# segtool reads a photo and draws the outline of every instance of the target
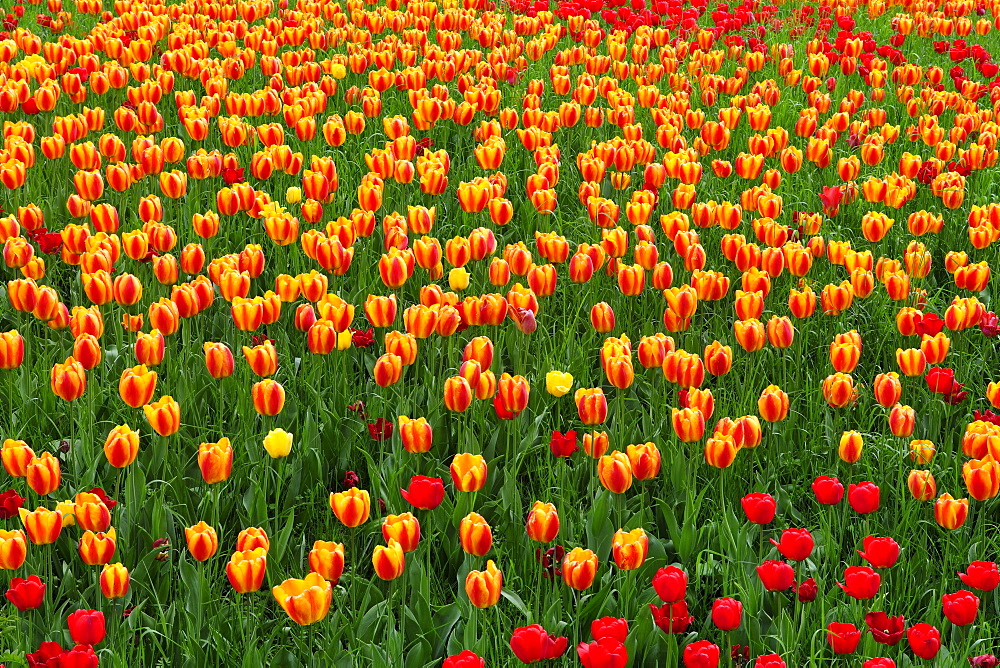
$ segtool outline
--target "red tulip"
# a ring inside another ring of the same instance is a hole
[[[777,654],[760,655],[755,661],[754,668],[786,668],[786,664],[782,658]]]
[[[485,668],[485,660],[470,650],[465,650],[457,654],[447,657],[442,664],[441,668]]]
[[[553,455],[557,457],[568,457],[578,450],[576,430],[569,430],[564,434],[558,431],[553,430],[550,440],[550,449]]]
[[[720,654],[720,650],[718,646],[706,640],[700,640],[692,643],[686,646],[683,653],[683,659],[685,668],[716,668],[719,664]]]
[[[64,651],[59,658],[59,664],[60,668],[97,668],[99,659],[92,646],[84,644],[78,644],[71,649]]]
[[[770,523],[774,519],[776,511],[776,504],[775,500],[771,495],[764,493],[751,493],[741,499],[741,505],[748,520],[754,524],[763,525]]]
[[[32,574],[26,579],[17,577],[12,579],[8,591],[4,594],[8,601],[20,611],[30,610],[39,608],[43,602],[46,586],[37,575]]]
[[[739,628],[742,620],[743,606],[741,602],[731,597],[717,598],[713,603],[711,617],[714,624],[722,631],[731,631]]]
[[[1000,572],[996,563],[984,561],[972,561],[964,573],[957,573],[962,582],[968,586],[984,591],[991,591],[997,588],[1000,583]]]
[[[590,643],[580,643],[577,647],[577,653],[582,663],[585,668],[624,668],[629,660],[625,645],[620,641],[613,638],[604,638]]]
[[[883,657],[879,657],[871,659],[864,662],[861,668],[896,668],[896,663],[891,659]]]
[[[795,585],[795,591],[798,597],[798,600],[803,603],[810,603],[816,600],[818,592],[818,586],[813,578],[809,578]]]
[[[802,561],[808,558],[812,552],[814,545],[814,540],[810,532],[806,529],[789,528],[782,532],[780,543],[772,539],[770,541],[786,559],[797,561]]]
[[[836,583],[840,588],[851,597],[861,600],[866,600],[874,598],[878,591],[882,579],[871,567],[863,566],[861,567],[849,567],[845,569],[844,576],[845,583]]]
[[[941,646],[940,631],[935,627],[926,623],[919,623],[907,629],[906,633],[907,639],[911,649],[916,656],[925,659],[933,659],[939,651]]]
[[[687,573],[680,568],[673,566],[660,568],[653,577],[652,582],[654,589],[661,600],[667,603],[672,603],[685,599],[688,581]]]
[[[756,568],[757,574],[764,586],[768,591],[784,591],[788,589],[793,585],[795,572],[793,568],[785,562],[776,560],[767,560]]]
[[[829,505],[835,505],[841,502],[844,495],[844,487],[836,477],[826,476],[818,476],[812,484],[812,489],[817,500],[820,504]]]
[[[865,621],[873,638],[876,642],[890,646],[896,645],[902,638],[905,628],[905,620],[903,616],[889,617],[883,610],[866,614]]]
[[[567,637],[558,637],[548,634],[541,625],[534,624],[529,626],[516,628],[510,640],[510,646],[517,658],[524,663],[533,663],[544,660],[558,658],[565,652],[568,642]]]
[[[880,488],[870,481],[865,481],[858,484],[850,484],[848,491],[848,501],[854,511],[860,514],[867,514],[878,510],[880,501]]]
[[[621,642],[625,642],[629,629],[627,620],[608,616],[594,620],[591,624],[591,634],[594,640],[600,640],[604,638],[613,638]]]
[[[875,568],[888,568],[894,566],[898,559],[900,554],[900,547],[896,541],[890,537],[878,537],[868,536],[863,540],[864,552],[858,551],[859,556],[868,561],[871,566]]]
[[[433,478],[421,475],[412,476],[409,490],[401,489],[400,493],[404,499],[416,508],[424,510],[432,510],[436,508],[442,503],[445,493],[442,478]]]
[[[674,603],[665,603],[659,607],[654,604],[650,604],[650,608],[653,618],[654,623],[663,631],[668,634],[683,633],[688,627],[693,620],[688,611],[687,602],[682,600]]]
[[[961,590],[952,594],[942,595],[942,612],[949,621],[957,626],[966,626],[974,622],[978,613],[980,603],[980,599],[968,590]]]
[[[861,633],[853,624],[840,622],[832,622],[827,627],[827,640],[835,654],[850,654],[855,651],[860,641]]]
[[[95,610],[78,609],[68,616],[67,623],[73,641],[79,644],[90,645],[96,645],[102,642],[106,636],[105,619],[103,612]]]
[[[8,519],[18,515],[18,511],[23,505],[25,498],[21,496],[12,488],[0,493],[0,519]]]

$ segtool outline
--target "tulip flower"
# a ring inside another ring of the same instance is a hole
[[[611,617],[603,617],[594,620],[591,624],[591,636],[596,640],[600,640],[606,638],[612,638],[624,643],[627,638],[629,630],[629,626],[627,620],[621,618]]]
[[[700,640],[689,644],[684,648],[683,655],[683,660],[685,668],[715,668],[719,665],[720,653],[720,647],[707,640]]]
[[[394,540],[389,540],[387,546],[379,545],[375,547],[372,558],[372,562],[377,576],[384,580],[392,580],[402,575],[405,564],[405,555],[399,543]]]
[[[604,638],[590,643],[580,643],[577,647],[577,653],[584,668],[622,668],[627,664],[628,658],[627,650],[623,642],[613,638]]]
[[[770,541],[786,559],[797,561],[802,561],[808,558],[812,552],[814,545],[814,541],[810,532],[805,529],[787,529],[782,533],[780,543],[771,539]]]
[[[68,616],[67,623],[71,637],[75,643],[92,646],[99,644],[106,638],[105,616],[102,612],[95,610],[78,609]]]
[[[834,622],[827,625],[827,640],[835,654],[839,655],[852,653],[856,650],[861,638],[861,633],[853,624],[840,622]]]
[[[790,588],[794,582],[794,569],[788,564],[782,561],[768,560],[756,568],[757,574],[764,586],[769,591],[784,591]]]
[[[693,619],[689,614],[687,602],[682,600],[674,603],[664,603],[661,607],[650,603],[650,608],[654,622],[658,628],[664,632],[670,634],[677,634],[685,632]]]
[[[43,603],[47,585],[43,583],[37,575],[29,575],[27,579],[18,577],[13,578],[8,589],[5,594],[6,599],[21,612],[39,608]]]
[[[551,542],[558,533],[560,524],[558,515],[554,504],[535,501],[528,514],[526,528],[529,538],[534,541],[544,543]]]
[[[293,439],[293,435],[282,429],[272,429],[267,435],[263,442],[263,446],[270,457],[277,459],[288,456],[291,450]]]
[[[977,561],[972,561],[965,573],[959,572],[958,576],[964,584],[981,591],[991,591],[997,588],[1000,583],[1000,572],[995,562]]]
[[[858,484],[850,484],[848,490],[848,501],[854,511],[864,515],[878,510],[880,503],[880,488],[870,481],[865,481]]]
[[[466,553],[481,557],[488,553],[492,546],[492,529],[482,516],[473,512],[464,517],[459,524],[459,540],[462,548]]]
[[[616,450],[610,454],[602,456],[598,462],[598,476],[602,486],[615,494],[622,494],[631,487],[633,480],[633,474],[630,460],[626,454]]]
[[[28,463],[25,476],[29,488],[38,495],[45,496],[58,489],[61,483],[61,472],[59,460],[50,453],[46,452],[40,456],[32,458]]]
[[[421,475],[412,476],[409,489],[401,489],[400,493],[404,499],[416,508],[424,510],[432,510],[438,507],[444,499],[445,492],[441,478],[433,478]]]
[[[56,541],[61,533],[64,523],[62,514],[57,511],[50,511],[40,507],[31,512],[23,508],[19,508],[19,515],[30,542],[36,545],[52,544]]]
[[[906,635],[908,643],[911,649],[916,656],[923,659],[932,659],[936,657],[941,647],[940,631],[932,625],[925,623],[920,623],[910,627],[906,631]]]
[[[120,563],[114,564],[105,564],[99,579],[100,587],[104,597],[111,600],[123,598],[128,593],[130,582],[130,578],[128,570]]]
[[[180,425],[180,405],[170,395],[165,395],[155,402],[143,406],[144,413],[150,425],[160,436],[167,437],[177,432]]]
[[[78,543],[78,553],[82,561],[88,565],[103,565],[109,563],[114,556],[117,548],[116,531],[111,527],[107,533],[99,532],[85,531]]]
[[[345,526],[353,528],[359,526],[368,520],[370,513],[370,496],[366,490],[360,490],[356,487],[352,487],[344,492],[331,493],[329,499],[330,506],[336,516]]]
[[[541,625],[535,624],[515,629],[509,642],[511,648],[516,657],[523,663],[528,664],[550,659],[554,659],[563,655],[567,649],[568,641],[567,637],[558,637],[548,634]]]
[[[556,397],[561,397],[568,393],[572,387],[573,381],[573,376],[568,373],[553,370],[546,373],[546,389],[549,394]]]
[[[461,651],[463,652],[446,657],[442,664],[441,668],[485,668],[485,660],[470,650]]]
[[[334,586],[338,583],[344,569],[344,545],[335,542],[316,540],[308,556],[309,567],[311,571],[320,575]]]
[[[743,606],[738,600],[728,597],[717,599],[713,602],[711,616],[712,620],[716,627],[723,631],[731,631],[739,628],[742,620]]]
[[[289,579],[272,588],[272,593],[275,599],[293,621],[300,625],[308,625],[322,620],[327,616],[332,600],[332,585],[318,573],[311,572],[303,579]]]
[[[674,566],[669,566],[658,569],[652,580],[652,584],[658,596],[666,603],[673,603],[684,599],[687,591],[688,577],[686,572],[679,568]]]
[[[598,558],[592,551],[578,547],[565,554],[562,567],[564,583],[574,589],[582,591],[590,587],[595,579],[598,565]]]
[[[465,591],[471,603],[478,608],[482,609],[491,607],[498,602],[501,594],[503,576],[501,571],[497,569],[493,560],[489,560],[485,571],[472,570],[468,574],[465,581]]]
[[[648,552],[648,538],[643,528],[637,528],[629,532],[620,529],[614,534],[612,542],[612,551],[614,560],[617,567],[623,570],[633,570],[641,566],[646,559]]]
[[[952,594],[946,594],[942,596],[942,611],[946,618],[953,624],[957,626],[966,626],[974,622],[978,614],[980,603],[980,598],[967,590],[961,590]]]
[[[892,646],[896,645],[902,639],[905,628],[905,621],[903,616],[891,617],[884,612],[880,611],[866,614],[865,621],[875,641],[881,644]]]
[[[240,594],[256,592],[261,588],[266,569],[267,552],[264,548],[259,547],[250,550],[235,552],[231,557],[226,567],[226,572],[230,583],[235,591]]]
[[[215,555],[218,549],[218,537],[215,529],[202,520],[200,522],[190,527],[185,528],[185,537],[189,552],[196,561],[203,562]]]
[[[233,450],[228,437],[224,437],[215,443],[200,443],[198,454],[198,464],[206,484],[213,484],[227,480],[231,475],[233,463]]]
[[[768,524],[773,521],[776,513],[776,503],[774,498],[770,494],[762,493],[752,493],[745,496],[741,499],[741,505],[748,520],[754,524],[763,525]]]
[[[881,580],[881,578],[874,570],[869,567],[848,567],[844,573],[844,577],[845,583],[836,583],[847,595],[860,600],[866,600],[874,598],[878,591]]]
[[[894,565],[898,559],[900,554],[900,546],[890,537],[878,537],[868,536],[863,541],[865,552],[859,550],[858,554],[875,568],[888,568]]]

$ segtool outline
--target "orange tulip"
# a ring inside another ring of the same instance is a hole
[[[601,457],[598,461],[598,474],[601,485],[613,493],[618,494],[624,493],[631,487],[633,480],[633,473],[630,460],[626,454],[616,450],[609,454]]]
[[[202,520],[196,524],[190,527],[185,527],[185,538],[189,552],[196,561],[203,562],[215,555],[218,549],[218,537],[215,529]]]
[[[273,416],[278,414],[283,410],[285,399],[285,392],[283,387],[278,383],[271,379],[265,379],[253,384],[251,392],[254,408],[260,415],[269,416]]]
[[[481,557],[488,553],[492,546],[492,529],[481,515],[473,512],[462,518],[459,527],[459,538],[463,551],[474,556]]]
[[[558,533],[560,525],[559,518],[555,506],[550,503],[544,503],[540,501],[535,501],[528,514],[526,526],[527,533],[530,539],[537,542],[545,543],[552,542]]]
[[[59,460],[50,453],[46,452],[39,456],[33,457],[27,465],[25,474],[27,484],[32,491],[41,496],[45,496],[58,489],[61,483],[61,472]]]
[[[404,552],[413,552],[417,547],[420,540],[420,523],[410,512],[399,515],[389,515],[382,523],[382,533],[385,541],[396,540]]]
[[[359,526],[368,520],[370,513],[370,497],[367,491],[354,487],[344,492],[331,493],[329,500],[331,508],[336,516],[344,525],[352,528]]]
[[[180,405],[170,395],[164,395],[157,401],[143,406],[143,410],[150,425],[158,434],[165,437],[176,433],[180,426]]]
[[[566,554],[562,566],[564,583],[579,591],[585,590],[591,586],[596,576],[598,565],[598,558],[592,551],[577,547]]]
[[[226,566],[226,573],[231,585],[236,592],[241,594],[256,592],[262,587],[266,568],[267,552],[262,547],[251,550],[236,552],[232,555]]]
[[[149,370],[144,364],[123,371],[119,384],[119,393],[123,401],[128,405],[134,408],[150,403],[156,387],[157,373]]]
[[[403,573],[405,566],[405,555],[399,543],[394,540],[389,540],[387,546],[377,545],[373,551],[372,560],[373,566],[378,577],[384,580],[392,580],[397,578]]]
[[[231,476],[233,461],[233,451],[229,437],[224,437],[215,443],[201,443],[198,452],[198,464],[206,484],[213,484],[227,480]]]
[[[338,583],[343,573],[345,560],[344,545],[335,542],[318,540],[314,542],[313,547],[308,556],[309,565],[312,572],[317,573],[333,585]]]
[[[648,538],[643,528],[637,528],[629,532],[620,529],[614,534],[612,544],[612,553],[616,566],[622,570],[633,570],[642,566],[648,556]]]

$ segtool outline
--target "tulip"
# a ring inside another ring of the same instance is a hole
[[[59,460],[50,453],[46,452],[39,457],[33,457],[27,465],[25,475],[28,486],[32,491],[41,496],[45,496],[58,489],[61,483],[61,473]]]
[[[612,638],[604,638],[590,643],[581,642],[577,647],[578,655],[584,668],[599,668],[625,666],[628,660],[627,650],[623,642]]]
[[[279,604],[293,621],[300,625],[310,625],[323,619],[327,616],[332,600],[332,585],[318,573],[311,572],[303,579],[289,579],[272,588],[272,594]]]
[[[916,656],[923,659],[931,659],[935,658],[941,648],[940,631],[932,625],[925,623],[920,623],[906,629],[906,635],[908,643],[911,649]]]
[[[573,381],[573,376],[569,373],[552,370],[546,374],[546,389],[549,394],[556,397],[561,397],[568,393],[572,387]]]
[[[876,568],[887,568],[893,566],[898,559],[900,552],[900,547],[891,537],[884,537],[880,538],[869,536],[863,540],[865,551],[863,552],[859,550],[858,554]]]
[[[758,401],[758,409],[761,419],[770,422],[776,422],[784,420],[787,416],[789,408],[789,404],[788,395],[775,385],[769,385],[762,393]]]
[[[293,439],[293,435],[282,429],[272,429],[267,435],[263,442],[263,446],[270,457],[277,459],[288,456],[291,450]]]
[[[851,654],[856,650],[861,638],[861,632],[852,624],[848,623],[832,622],[827,627],[827,640],[836,655]]]
[[[166,437],[176,433],[180,426],[180,405],[170,395],[164,395],[158,401],[142,406],[149,425],[160,435]]]
[[[366,490],[360,490],[355,486],[344,492],[331,493],[329,499],[330,506],[337,518],[347,527],[355,527],[359,526],[368,520],[370,513],[370,496]]]
[[[75,643],[92,646],[102,643],[106,635],[105,617],[102,611],[79,609],[68,615],[67,623],[71,637]]]
[[[23,564],[26,558],[27,552],[27,547],[25,533],[20,530],[9,530],[0,529],[0,569],[9,570],[15,570]]]
[[[462,548],[466,553],[481,557],[488,553],[492,546],[492,529],[482,516],[473,512],[462,519],[459,526],[459,537]]]
[[[149,370],[144,364],[123,370],[119,384],[119,394],[123,401],[128,405],[134,408],[138,408],[151,402],[156,387],[157,373]]]
[[[206,484],[213,484],[227,480],[231,476],[233,461],[233,450],[228,437],[224,437],[215,443],[204,443],[199,444],[198,464]]]
[[[70,356],[62,364],[56,363],[51,370],[50,383],[53,393],[65,401],[74,401],[82,396],[86,388],[86,373],[83,367],[74,357]]]
[[[105,598],[112,600],[122,598],[128,593],[130,581],[129,571],[120,563],[114,564],[105,564],[99,579],[102,593]]]
[[[658,569],[652,580],[653,587],[660,599],[666,603],[672,603],[680,601],[684,599],[686,595],[688,581],[688,577],[686,572],[679,568],[674,566],[669,566]]]
[[[719,664],[720,652],[720,648],[716,645],[707,640],[700,640],[689,644],[684,648],[683,659],[685,668],[716,668]]]
[[[748,520],[754,524],[763,525],[768,524],[773,521],[776,513],[776,503],[774,498],[770,494],[762,493],[752,493],[745,496],[741,499],[741,505]]]
[[[595,578],[598,565],[597,557],[592,551],[578,547],[572,550],[565,555],[562,566],[564,583],[579,591],[585,590],[591,586]]]
[[[674,603],[666,603],[659,607],[654,604],[650,604],[650,608],[655,625],[665,633],[672,634],[683,633],[694,619],[689,614],[687,602],[682,600]]]
[[[578,388],[574,396],[574,400],[577,406],[579,416],[582,422],[586,425],[592,425],[601,424],[606,420],[608,411],[607,400],[601,388]]]
[[[202,520],[200,522],[190,527],[185,528],[185,537],[189,552],[196,561],[203,562],[215,555],[218,549],[218,537],[215,529]]]
[[[560,524],[558,515],[555,506],[549,503],[535,501],[528,514],[526,526],[527,533],[530,539],[537,542],[546,543],[551,542],[558,533]]]
[[[528,664],[560,657],[566,650],[569,640],[565,637],[556,637],[547,633],[541,625],[535,624],[528,626],[515,628],[509,643],[512,650],[517,658],[523,663]]]
[[[854,511],[862,514],[872,513],[878,509],[880,502],[880,488],[870,481],[865,481],[858,484],[850,484],[848,490],[848,501]]]
[[[82,561],[88,565],[101,565],[109,563],[114,556],[117,547],[116,534],[112,527],[107,533],[86,531],[81,538],[78,544],[78,553]]]
[[[633,474],[630,460],[626,454],[616,450],[609,455],[602,456],[598,462],[598,474],[601,485],[613,493],[622,494],[631,487],[633,480]]]
[[[407,553],[416,549],[420,540],[420,525],[417,519],[410,513],[404,513],[400,515],[389,515],[382,523],[382,533],[385,540],[396,540],[400,545],[403,551]]]
[[[869,567],[850,567],[844,570],[844,583],[836,583],[844,592],[853,598],[861,600],[867,600],[875,597],[880,586],[881,578],[876,572]]]
[[[840,459],[848,463],[856,463],[861,457],[863,446],[863,438],[861,434],[855,431],[844,431],[841,437],[838,448],[838,454]]]
[[[224,343],[204,342],[204,350],[206,367],[212,377],[216,379],[225,378],[231,376],[234,370],[234,359],[232,353]]]
[[[372,562],[377,576],[384,580],[392,580],[402,575],[405,564],[405,555],[399,543],[394,540],[389,540],[387,546],[379,545],[375,547],[372,558]]]
[[[727,468],[733,463],[739,450],[737,445],[733,436],[726,434],[716,434],[706,440],[704,451],[705,462],[712,466],[718,468]]]
[[[614,560],[617,567],[623,570],[633,570],[640,567],[645,562],[648,552],[648,538],[643,528],[637,528],[629,532],[620,529],[614,534],[612,542],[612,551]]]
[[[946,618],[953,624],[957,626],[966,626],[974,622],[979,610],[980,598],[967,590],[961,590],[952,594],[942,595],[942,611]]]
[[[497,569],[493,560],[488,560],[486,571],[471,570],[466,577],[465,584],[465,591],[471,603],[478,608],[482,609],[491,607],[499,601],[502,585],[502,572]]]
[[[731,631],[739,628],[742,620],[743,607],[742,603],[735,599],[728,597],[716,599],[713,603],[711,616],[712,620],[716,627],[723,631]]]
[[[271,379],[265,379],[253,384],[251,392],[254,408],[260,415],[269,416],[273,416],[279,414],[282,410],[284,406],[285,394],[284,388],[278,383]]]
[[[814,541],[810,532],[805,529],[787,529],[782,533],[780,542],[775,541],[771,538],[771,542],[786,559],[797,561],[802,561],[808,558],[812,552],[814,545]]]
[[[794,569],[788,564],[781,561],[769,560],[763,562],[756,570],[759,578],[767,591],[784,591],[790,588],[794,582]]]
[[[234,552],[226,566],[226,571],[230,584],[237,593],[241,594],[259,591],[262,585],[266,569],[267,551],[261,547],[249,550]]]
[[[964,574],[959,571],[958,575],[962,582],[969,586],[982,591],[991,591],[997,588],[1000,583],[1000,573],[996,563],[983,561],[972,561]]]
[[[464,492],[473,492],[481,490],[485,484],[488,470],[487,464],[482,456],[463,453],[455,456],[450,466],[450,474],[457,490]]]
[[[409,489],[401,489],[400,493],[404,499],[416,508],[424,510],[432,510],[436,508],[442,503],[445,493],[442,478],[433,478],[421,475],[412,476]]]
[[[44,603],[44,596],[47,585],[43,583],[37,575],[30,575],[27,579],[17,577],[10,580],[10,586],[5,595],[9,602],[22,612],[39,608]]]
[[[318,540],[314,542],[313,547],[308,556],[308,560],[311,572],[318,574],[335,586],[339,581],[344,569],[344,545],[335,542]]]
[[[116,468],[124,468],[132,464],[137,457],[139,448],[139,432],[133,430],[126,424],[113,428],[106,439],[104,446],[104,452],[109,463]]]
[[[110,511],[99,495],[91,493],[81,493],[76,495],[74,515],[77,523],[82,529],[97,532],[107,531],[111,524]]]
[[[660,452],[652,442],[648,442],[640,445],[628,445],[626,451],[634,477],[639,480],[649,480],[655,478],[659,473],[661,465],[661,459]]]
[[[13,477],[25,477],[27,473],[28,465],[35,456],[31,448],[24,442],[11,439],[5,439],[0,450],[0,458],[7,473]]]
[[[64,522],[62,514],[58,511],[51,511],[41,507],[32,512],[24,508],[19,508],[18,513],[27,533],[27,537],[32,543],[37,545],[52,544],[57,540],[62,530]]]

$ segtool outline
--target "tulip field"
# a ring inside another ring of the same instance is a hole
[[[597,668],[997,667],[1000,650],[1000,361],[991,269],[1000,260],[1000,0],[731,0],[11,0],[0,7],[0,461],[0,668],[307,667],[491,668],[527,664]]]

